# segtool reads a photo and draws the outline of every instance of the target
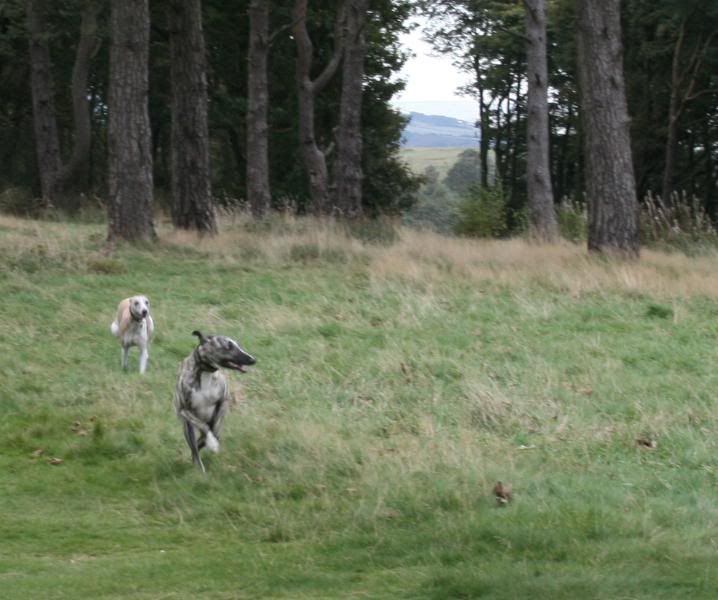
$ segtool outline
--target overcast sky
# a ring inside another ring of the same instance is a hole
[[[449,57],[432,52],[431,46],[422,40],[421,26],[402,36],[402,44],[416,55],[407,61],[399,76],[407,81],[405,90],[393,100],[393,104],[405,112],[415,111],[423,113],[448,116],[472,122],[477,119],[477,109],[475,101],[467,97],[459,96],[455,93],[457,88],[468,83],[470,77],[459,72],[453,65]]]

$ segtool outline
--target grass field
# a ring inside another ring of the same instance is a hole
[[[441,180],[445,177],[450,168],[454,165],[458,157],[467,148],[455,148],[415,147],[406,147],[401,149],[401,156],[407,164],[412,172],[421,175],[430,166],[436,168]]]
[[[718,412],[717,408],[718,264],[715,257],[691,258],[647,252],[636,265],[592,258],[576,245],[532,246],[522,241],[470,242],[404,230],[393,245],[369,246],[327,224],[288,220],[263,228],[239,221],[225,223],[220,238],[202,241],[163,229],[157,248],[118,247],[111,257],[102,254],[103,226],[24,221],[0,216],[0,391],[2,405],[0,471],[0,597],[10,599],[355,598],[639,599],[715,598],[718,587]],[[259,361],[250,374],[232,377],[237,401],[227,419],[221,454],[206,458],[207,476],[194,469],[170,404],[177,365],[193,349],[195,328],[236,337]],[[120,347],[108,330],[118,300],[136,292],[151,297],[157,331],[146,376],[138,375],[136,350],[128,373],[119,371]],[[497,479],[513,484],[514,501],[499,509],[490,492]]]

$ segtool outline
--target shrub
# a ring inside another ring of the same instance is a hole
[[[695,197],[690,198],[686,193],[674,193],[667,205],[659,197],[649,192],[640,204],[640,230],[641,242],[646,245],[677,249],[690,254],[718,246],[718,231],[699,199]],[[574,242],[584,241],[587,237],[588,221],[587,208],[585,203],[563,197],[557,208],[557,218],[561,237]]]
[[[480,164],[480,156],[478,151],[473,149],[468,149],[461,152],[453,166],[449,170],[444,180],[444,184],[454,192],[462,195],[468,192],[469,188],[473,185],[478,185],[481,177]]]
[[[585,203],[564,197],[558,205],[556,213],[560,237],[573,242],[579,242],[587,239],[587,233],[588,221]]]
[[[308,262],[318,260],[321,254],[320,249],[316,244],[294,244],[290,250],[290,257],[293,262]]]
[[[392,218],[384,217],[368,218],[350,221],[346,222],[346,230],[348,235],[367,244],[382,246],[390,246],[399,240],[399,234]]]
[[[117,274],[123,274],[129,272],[124,262],[110,257],[98,256],[88,258],[87,266],[88,271],[93,273],[110,275]]]
[[[419,190],[417,201],[412,208],[403,215],[403,223],[408,226],[423,229],[427,229],[448,235],[454,233],[459,220],[459,198],[444,185],[438,181],[438,174],[427,169],[425,177],[425,182]]]
[[[711,219],[699,199],[694,196],[690,198],[686,192],[672,194],[668,202],[664,203],[660,197],[649,192],[644,199],[641,205],[640,220],[640,228],[642,243],[669,246],[689,252],[695,252],[697,246],[705,246],[714,247],[718,245],[718,232]]]
[[[33,197],[32,193],[28,188],[20,187],[12,187],[0,192],[0,212],[20,216],[36,216],[40,213],[42,206],[41,201]]]
[[[459,206],[459,218],[456,228],[457,234],[473,237],[484,237],[493,238],[500,237],[507,232],[506,218],[507,214],[506,198],[500,185],[492,187],[483,187],[476,185],[470,187]]]

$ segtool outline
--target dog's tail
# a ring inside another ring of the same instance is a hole
[[[117,322],[118,321],[113,321],[111,324],[110,328],[113,335],[118,336],[119,334],[119,326]]]

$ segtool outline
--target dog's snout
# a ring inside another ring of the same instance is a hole
[[[142,312],[142,316],[145,317],[147,316],[148,312],[148,310],[147,309],[143,309]]]
[[[248,365],[253,365],[256,363],[256,359],[252,356],[248,354],[247,355],[247,361]]]

